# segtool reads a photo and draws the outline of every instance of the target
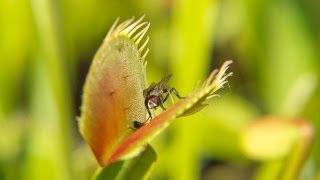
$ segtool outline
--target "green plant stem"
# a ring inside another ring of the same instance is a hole
[[[296,124],[299,130],[300,135],[297,141],[297,143],[293,149],[292,153],[289,156],[287,161],[284,166],[283,172],[281,175],[281,179],[284,180],[291,180],[298,179],[299,175],[308,156],[310,152],[313,143],[314,133],[313,126],[307,122],[305,121],[298,121]]]

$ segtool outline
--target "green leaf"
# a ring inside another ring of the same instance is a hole
[[[133,158],[126,161],[120,161],[110,165],[105,168],[102,169],[96,177],[95,179],[98,180],[114,179],[119,180],[128,180],[133,179],[131,180],[140,179],[147,179],[152,169],[153,165],[156,161],[157,157],[156,153],[153,148],[149,145],[147,145],[145,150],[138,156]]]
[[[122,169],[117,178],[117,180],[128,180],[133,179],[131,180],[140,179],[147,179],[152,169],[153,165],[156,161],[157,157],[156,153],[153,148],[149,145],[147,145],[145,150],[138,156],[130,160],[126,161]]]
[[[123,166],[124,162],[125,161],[119,161],[110,165],[105,168],[98,170],[98,173],[96,174],[94,179],[98,180],[115,179]]]

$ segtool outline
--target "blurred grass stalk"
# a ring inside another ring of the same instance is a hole
[[[59,25],[61,25],[58,14],[60,10],[55,7],[59,7],[60,1],[44,0],[32,0],[31,3],[32,12],[34,19],[36,39],[35,48],[33,51],[32,64],[32,78],[30,96],[31,116],[30,121],[31,125],[26,164],[24,171],[25,179],[71,179],[71,169],[70,148],[71,144],[70,137],[70,121],[73,120],[71,113],[70,87],[68,83],[68,75],[66,72],[67,62],[62,50],[64,46],[63,40],[61,37]]]
[[[26,112],[20,107],[25,103],[20,101],[25,100],[23,96],[25,91],[20,90],[27,84],[21,81],[23,75],[24,75],[27,58],[29,52],[32,29],[30,25],[31,20],[29,7],[27,1],[20,2],[14,1],[0,1],[0,34],[1,38],[0,43],[0,119],[0,179],[4,178],[9,179],[19,179],[21,176],[21,167],[16,164],[22,164],[21,160],[23,156],[21,155],[24,151],[25,133],[26,122],[28,118]]]
[[[197,1],[189,0],[178,0],[173,2],[173,10],[171,26],[172,29],[170,51],[170,70],[175,76],[173,84],[178,88],[181,94],[185,94],[194,88],[194,85],[208,73],[210,65],[210,55],[214,31],[215,17],[217,12],[215,9],[216,5],[216,1],[208,0],[201,0]],[[182,179],[186,180],[191,179],[198,179],[200,176],[199,171],[195,171],[199,168],[199,160],[196,155],[199,153],[195,144],[198,140],[194,138],[192,134],[196,133],[192,119],[188,118],[184,118],[183,123],[176,123],[172,125],[175,132],[175,137],[173,141],[174,146],[170,153],[173,155],[169,171],[170,179]]]
[[[29,47],[28,47],[30,31],[31,28],[24,28],[24,33],[21,33],[21,27],[28,27],[29,19],[27,7],[27,3],[17,3],[6,1],[0,1],[0,34],[1,38],[0,45],[0,62],[1,60],[0,69],[0,121],[4,120],[16,107],[21,96],[19,96],[20,80],[26,61],[26,55]],[[20,21],[22,15],[23,17],[23,21]]]

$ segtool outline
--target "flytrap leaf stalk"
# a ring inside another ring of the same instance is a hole
[[[95,55],[88,74],[86,80],[83,90],[81,112],[79,123],[80,132],[92,150],[97,160],[102,167],[117,161],[127,159],[137,155],[145,149],[147,143],[154,137],[162,131],[174,120],[178,117],[194,113],[206,106],[206,101],[212,97],[216,96],[215,92],[221,88],[227,82],[227,78],[233,74],[226,72],[232,61],[226,61],[219,70],[214,70],[205,81],[202,85],[200,89],[196,90],[155,117],[147,123],[145,102],[146,100],[146,76],[146,56],[149,51],[146,47],[150,37],[144,37],[150,25],[148,22],[143,22],[143,16],[135,22],[133,18],[118,25],[118,20],[113,24],[106,37],[103,43]],[[139,122],[141,127],[135,130],[132,128],[134,122]]]

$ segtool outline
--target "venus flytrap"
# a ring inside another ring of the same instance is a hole
[[[145,109],[143,105],[144,100],[142,92],[145,87],[146,77],[145,67],[146,63],[144,58],[149,51],[144,51],[145,42],[140,48],[139,45],[150,24],[145,22],[141,23],[142,17],[134,23],[132,19],[125,21],[117,26],[118,20],[114,23],[101,46],[95,56],[86,79],[83,91],[81,111],[81,116],[79,119],[79,126],[81,133],[90,146],[96,158],[101,166],[106,166],[110,157],[117,146],[132,130],[128,129],[133,120],[142,121],[145,119]],[[138,28],[142,29],[137,34]]]
[[[114,23],[94,58],[85,82],[82,99],[81,114],[79,121],[80,132],[91,148],[100,166],[104,167],[121,160],[125,160],[133,157],[144,151],[148,143],[168,126],[177,118],[184,115],[190,115],[200,110],[206,106],[206,101],[215,96],[215,92],[221,88],[227,82],[227,78],[233,74],[226,72],[232,61],[226,61],[219,70],[214,70],[203,84],[200,89],[196,90],[186,97],[177,102],[148,122],[146,116],[145,98],[142,91],[146,89],[146,66],[147,62],[145,59],[148,50],[144,51],[149,38],[140,43],[143,39],[149,27],[150,23],[142,22],[143,17],[133,23],[133,18],[117,25],[118,20]],[[135,120],[144,125],[137,129],[130,128]]]

